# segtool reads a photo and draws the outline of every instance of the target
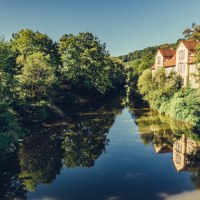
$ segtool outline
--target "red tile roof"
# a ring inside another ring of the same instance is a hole
[[[193,41],[188,41],[190,40],[184,41],[185,40],[181,41],[189,51],[194,51],[195,50],[198,43],[199,42]]]
[[[171,49],[159,49],[159,50],[163,57],[165,57],[169,58],[173,57],[176,52],[175,50]]]
[[[176,65],[176,54],[174,54],[174,56],[169,60],[168,60],[164,63],[164,67],[171,67]]]

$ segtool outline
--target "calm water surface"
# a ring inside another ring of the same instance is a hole
[[[200,162],[198,150],[200,145],[198,137],[190,126],[159,115],[151,111],[145,109],[141,110],[123,106],[118,103],[109,104],[96,110],[92,109],[85,112],[73,113],[63,120],[51,123],[45,123],[40,128],[36,128],[31,135],[21,142],[16,152],[5,160],[1,168],[2,179],[0,193],[2,199],[58,200],[159,200],[200,199],[200,193],[197,188],[200,188]]]

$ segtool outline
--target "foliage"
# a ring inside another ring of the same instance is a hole
[[[57,80],[55,76],[55,72],[52,66],[48,56],[46,56],[42,53],[38,52],[27,56],[25,62],[24,61],[24,66],[20,75],[16,76],[17,81],[18,79],[19,85],[18,89],[19,93],[20,99],[35,103],[39,102],[43,100],[47,101],[51,101],[53,96],[53,89],[55,85]]]
[[[0,94],[1,104],[11,104],[13,101],[14,96],[13,91],[13,90],[15,83],[13,77],[15,73],[16,69],[16,64],[15,62],[16,54],[12,51],[10,46],[8,42],[6,42],[2,39],[0,39]]]
[[[191,27],[192,28],[186,28],[183,33],[183,34],[185,38],[185,39],[196,40],[200,40],[200,25],[198,25],[194,23],[193,23]]]
[[[200,90],[190,89],[182,89],[173,96],[168,102],[164,102],[162,106],[160,108],[160,112],[169,115],[174,118],[184,121],[189,122],[193,124],[198,125],[200,124],[200,117],[199,119],[200,113],[200,109],[199,111],[200,105]]]
[[[121,56],[117,57],[122,60],[122,61],[126,63],[127,62],[139,60],[142,60],[142,63],[144,59],[145,60],[148,62],[150,61],[151,62],[153,61],[154,63],[154,57],[156,53],[159,48],[165,49],[170,48],[176,48],[178,43],[178,40],[176,43],[168,44],[164,44],[156,46],[150,47],[148,47],[142,50],[135,50],[135,51],[130,53],[126,55]],[[151,66],[150,64],[149,66]]]
[[[141,97],[138,91],[137,85],[139,77],[143,72],[145,70],[150,68],[154,64],[155,60],[155,55],[158,49],[160,48],[164,49],[171,48],[176,48],[176,47],[178,43],[178,40],[177,43],[171,44],[163,44],[158,46],[150,47],[146,48],[142,50],[137,50],[132,53],[128,54],[130,55],[121,56],[119,57],[125,64],[127,75],[127,96],[132,99],[137,99],[140,103],[142,102]]]
[[[166,77],[165,72],[164,68],[160,68],[152,75],[152,74],[151,70],[145,70],[141,76],[139,78],[138,83],[138,87],[139,91],[144,97],[144,99],[148,101],[151,108],[156,110],[160,108],[161,104],[169,100],[175,93],[175,92],[179,90],[181,86],[181,78],[174,73],[176,72],[172,72],[167,76]]]
[[[22,29],[17,33],[13,33],[11,41],[12,49],[18,52],[19,58],[18,57],[18,62],[23,65],[23,62],[25,58],[26,60],[26,56],[36,53],[40,52],[47,56],[48,55],[49,55],[51,63],[54,66],[58,65],[59,61],[59,56],[57,50],[57,44],[52,41],[46,34],[41,33],[38,31],[34,32],[33,30],[27,29]]]
[[[177,76],[174,72],[169,74],[169,76],[165,76],[164,69],[160,68],[160,69],[156,71],[152,78],[150,70],[146,70],[140,77],[138,83],[138,87],[141,94],[143,95],[144,99],[148,101],[151,108],[157,110],[161,113],[169,115],[174,118],[180,120],[192,123],[192,124],[199,125],[200,121],[199,117],[200,115],[199,109],[200,105],[200,94],[199,89],[180,89],[181,85],[181,78]]]
[[[110,57],[108,53],[105,48],[106,48],[105,44],[101,44],[98,38],[87,32],[88,33],[80,33],[79,35],[75,36],[71,34],[69,35],[64,35],[60,40],[58,44],[59,50],[60,55],[61,53],[61,59],[64,66],[60,68],[63,81],[69,82],[72,86],[82,88],[86,88],[90,90],[94,90],[99,92],[103,94],[114,88],[115,88],[117,82],[121,83],[123,72],[121,63],[115,62]]]

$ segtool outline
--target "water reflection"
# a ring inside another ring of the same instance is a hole
[[[62,156],[61,141],[53,135],[47,135],[43,132],[38,134],[32,135],[25,139],[25,141],[20,145],[18,153],[18,157],[19,161],[20,169],[19,177],[23,180],[23,184],[28,191],[34,191],[39,183],[45,184],[49,184],[57,177],[55,176],[59,174],[62,167],[62,163],[61,162]]]
[[[196,187],[196,188],[200,188],[200,136],[195,128],[189,124],[182,122],[174,120],[166,116],[159,115],[156,111],[142,110],[138,110],[130,109],[131,114],[135,117],[134,119],[138,126],[140,134],[141,139],[145,145],[152,144],[154,148],[156,154],[172,153],[172,159],[175,168],[177,172],[187,171],[191,172],[191,179]]]
[[[34,127],[30,129],[31,134],[24,139],[12,153],[10,152],[9,157],[0,158],[1,163],[0,168],[0,189],[0,199],[11,199],[13,198],[26,199],[25,195],[26,191],[35,191],[39,183],[40,184],[51,184],[59,174],[63,166],[68,168],[81,167],[92,167],[99,156],[104,152],[106,152],[106,147],[109,142],[107,135],[115,120],[116,116],[122,112],[123,106],[120,99],[116,99],[112,104],[107,104],[101,107],[97,111],[91,108],[89,112],[81,112],[68,115],[66,118],[60,121],[50,122]]]
[[[178,173],[185,171],[190,173],[191,180],[196,188],[200,188],[200,138],[197,131],[191,125],[173,120],[173,119],[159,115],[155,112],[144,109],[135,109],[129,106],[129,111],[132,117],[124,115],[124,112],[119,121],[115,118],[121,114],[124,107],[122,99],[116,99],[115,101],[96,107],[87,108],[87,112],[83,111],[67,114],[67,118],[57,121],[51,121],[26,129],[22,129],[20,124],[13,121],[13,125],[11,131],[15,129],[19,132],[27,131],[31,133],[25,139],[12,148],[7,148],[0,160],[0,199],[27,199],[27,194],[30,191],[37,196],[37,189],[42,185],[51,185],[61,176],[63,171],[70,174],[72,172],[71,180],[79,180],[73,171],[88,168],[95,169],[95,178],[90,180],[98,179],[96,186],[92,187],[93,183],[89,184],[89,189],[83,187],[83,183],[67,183],[68,179],[63,182],[70,189],[65,193],[66,188],[60,190],[63,196],[61,198],[69,193],[69,198],[80,199],[82,187],[92,193],[87,199],[97,199],[91,197],[98,196],[99,200],[106,196],[110,196],[103,199],[110,199],[125,197],[130,200],[134,195],[148,199],[148,195],[154,197],[166,187],[171,182],[165,179],[165,175],[160,179],[157,177],[157,173],[161,173],[159,167],[155,167],[159,162],[154,158],[155,154],[159,154],[160,156],[171,155],[174,168]],[[135,141],[129,131],[135,126],[134,121],[137,125],[137,132],[139,135],[135,136]],[[117,124],[112,131],[111,141],[108,140],[110,130],[115,121]],[[97,167],[99,163],[95,162],[102,156],[104,159],[101,164],[101,170]],[[149,146],[153,145],[153,152],[146,151],[144,145]],[[172,174],[177,185],[178,180],[169,168],[169,174]],[[148,192],[147,196],[141,192],[143,186]],[[77,186],[80,190],[80,195],[75,196]],[[108,156],[103,156],[108,148],[110,151]],[[152,182],[151,177],[156,180],[154,185],[148,185]],[[156,171],[150,170],[145,166],[147,164]],[[176,194],[178,189],[174,189],[170,194]],[[166,180],[162,187],[160,183],[161,180]],[[182,186],[179,187],[179,191],[183,191]],[[140,135],[141,141],[136,141]],[[158,197],[154,199],[163,199],[163,197]],[[68,192],[72,187],[72,193]],[[148,152],[149,158],[145,156]],[[109,190],[115,191],[111,194]],[[106,186],[105,181],[109,184]]]

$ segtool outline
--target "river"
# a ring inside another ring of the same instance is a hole
[[[200,141],[199,137],[190,125],[162,116],[148,109],[136,109],[132,106],[125,106],[121,100],[115,100],[97,108],[91,107],[83,111],[73,112],[67,115],[65,119],[48,122],[46,122],[39,126],[31,128],[31,134],[18,144],[18,148],[4,158],[1,158],[0,173],[0,199],[57,200],[134,200],[173,200],[200,199],[200,152],[199,154]]]

